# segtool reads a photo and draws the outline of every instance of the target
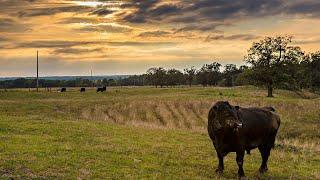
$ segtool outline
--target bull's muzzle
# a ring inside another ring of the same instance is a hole
[[[234,130],[236,132],[240,131],[238,130],[240,129],[244,126],[243,125],[242,123],[234,123],[236,124]]]

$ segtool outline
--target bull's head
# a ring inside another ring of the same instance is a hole
[[[235,130],[237,130],[242,127],[242,122],[238,115],[239,106],[234,106],[230,105],[228,101],[219,101],[214,104],[213,108],[215,112],[216,116],[215,117],[216,119],[219,123],[221,127],[229,127]]]

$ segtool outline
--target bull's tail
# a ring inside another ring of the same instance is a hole
[[[213,108],[211,108],[208,114],[208,132],[211,139],[214,139],[214,131],[216,128],[220,128],[219,124],[220,126],[220,124],[215,122],[215,116],[216,116],[215,112]]]
[[[273,113],[273,120],[272,118],[273,122],[273,126],[274,130],[271,136],[272,136],[272,148],[274,148],[275,144],[275,140],[278,130],[280,126],[281,122],[279,115],[275,113]]]

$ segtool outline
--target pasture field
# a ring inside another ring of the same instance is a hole
[[[225,170],[222,176],[218,177],[214,171],[217,165],[217,160],[215,152],[206,130],[208,110],[216,100],[228,100],[231,104],[246,107],[272,105],[279,113],[282,121],[276,141],[276,147],[271,152],[269,164],[269,171],[263,176],[258,174],[258,170],[261,160],[258,150],[253,150],[250,155],[245,156],[244,168],[246,175],[250,179],[320,179],[320,97],[310,93],[304,93],[304,98],[296,93],[282,90],[275,90],[275,98],[266,98],[266,90],[253,87],[219,88],[186,87],[168,88],[137,87],[124,88],[119,87],[108,89],[106,93],[97,93],[92,90],[81,94],[75,89],[65,93],[51,92],[29,92],[23,89],[16,89],[5,92],[0,90],[0,179],[24,179],[28,178],[43,179],[95,179],[113,178],[142,179],[237,179],[237,166],[235,160],[235,154],[229,154],[225,160]]]

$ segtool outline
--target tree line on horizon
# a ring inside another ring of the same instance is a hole
[[[170,87],[182,85],[186,85],[190,86],[194,85],[211,86],[223,86],[227,87],[247,85],[263,86],[267,89],[269,98],[273,96],[273,89],[276,88],[295,90],[308,89],[314,91],[320,90],[320,51],[313,53],[306,53],[298,46],[292,46],[292,37],[288,36],[278,36],[276,37],[266,37],[258,42],[254,42],[244,58],[246,64],[238,67],[234,64],[227,64],[223,66],[219,63],[214,61],[210,64],[204,64],[201,68],[197,69],[194,67],[187,68],[182,71],[175,69],[166,69],[162,67],[153,67],[147,70],[146,74],[138,75],[133,75],[126,78],[114,79],[104,79],[92,81],[80,78],[73,80],[48,80],[40,79],[39,83],[41,87],[86,87],[107,85],[108,86],[142,86],[151,85],[157,87]],[[19,78],[21,79],[0,81],[0,88],[32,88],[36,86],[36,79],[29,79]]]

